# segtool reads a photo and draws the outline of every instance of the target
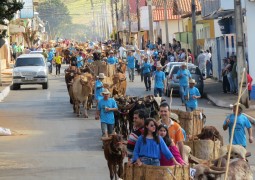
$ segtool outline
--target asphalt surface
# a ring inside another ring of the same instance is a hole
[[[66,180],[96,180],[109,179],[109,174],[106,161],[101,148],[102,144],[100,138],[101,133],[99,121],[94,120],[95,110],[90,110],[88,119],[76,117],[72,110],[67,93],[63,75],[59,76],[54,76],[50,75],[49,90],[43,90],[41,86],[37,85],[33,86],[29,85],[25,86],[21,86],[21,90],[13,91],[0,104],[0,126],[8,128],[15,131],[13,136],[4,136],[0,137],[0,180],[57,180],[61,179]],[[212,125],[216,126],[224,138],[224,143],[228,143],[228,132],[222,130],[222,124],[226,116],[231,111],[228,109],[214,107],[207,99],[199,99],[199,105],[203,110],[207,117],[206,125]],[[140,82],[140,77],[136,76],[135,82],[128,82],[128,87],[127,94],[134,96],[143,96],[149,94],[153,94],[153,91],[149,92],[145,91],[144,84]],[[173,97],[172,108],[184,110],[179,97]],[[255,150],[254,145],[248,144],[248,151],[252,152],[252,157],[248,160],[253,167],[255,164],[254,154]],[[166,98],[168,102],[170,98]]]

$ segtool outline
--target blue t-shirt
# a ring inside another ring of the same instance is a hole
[[[99,80],[97,80],[95,84],[95,99],[99,101],[104,98],[103,97],[103,95],[102,97],[101,92],[105,89],[103,87],[103,83]]]
[[[157,88],[164,88],[165,73],[162,71],[155,71],[154,73],[155,79],[155,83],[154,87]]]
[[[151,71],[151,64],[148,62],[144,62],[142,66],[143,70],[143,74],[150,73]]]
[[[186,136],[186,132],[182,127],[181,129],[184,137],[184,141],[186,141],[187,135]]]
[[[83,66],[83,60],[82,56],[78,56],[77,59],[77,67],[79,68]]]
[[[75,48],[73,46],[69,48],[70,54],[71,56],[75,50]]]
[[[189,100],[186,101],[186,103],[187,107],[196,108],[197,108],[198,105],[197,100],[198,99],[193,99],[193,96],[201,96],[199,90],[195,87],[191,88],[186,88],[185,93],[184,91],[184,96],[188,96],[189,93]]]
[[[111,108],[117,108],[117,105],[115,100],[111,98],[110,98],[107,100],[101,99],[98,104],[98,109],[100,112],[100,118],[101,122],[109,124],[114,124],[115,122],[114,115],[114,111],[110,111],[106,112],[105,109],[106,107]]]
[[[114,57],[108,57],[107,62],[109,64],[116,64],[118,62],[116,58]]]
[[[128,56],[127,59],[128,65],[127,63],[128,68],[131,68],[129,69],[135,68],[135,60],[134,56]]]
[[[191,75],[189,70],[186,69],[182,70],[184,69],[179,69],[177,73],[177,76],[183,75],[182,76],[179,80],[180,86],[188,86],[189,78],[191,78]]]
[[[143,139],[143,135],[140,135],[135,145],[135,150],[134,148],[132,162],[134,162],[140,157],[145,157],[159,159],[161,158],[160,153],[164,154],[166,158],[170,160],[171,158],[172,160],[173,156],[166,144],[161,136],[159,136],[160,141],[158,145],[154,139],[150,139],[146,138],[146,144],[144,144]]]
[[[237,117],[236,128],[235,126],[235,131],[233,139],[233,144],[236,145],[243,145],[241,146],[246,147],[247,145],[246,141],[246,137],[245,128],[249,129],[250,127],[251,129],[251,124],[250,122],[246,116],[242,114],[241,114]],[[229,133],[229,142],[230,140],[233,125],[234,123],[235,116],[236,115],[232,114],[228,116],[227,117],[226,119],[224,122],[224,126],[226,124],[226,120],[228,120],[229,118],[230,122],[229,125],[228,123]]]
[[[54,52],[52,51],[51,50],[48,54],[48,61],[52,61],[54,57]]]
[[[154,50],[153,55],[157,60],[158,56],[158,53],[159,52],[155,51]]]
[[[93,63],[95,61],[92,59],[88,59],[87,62],[89,63]]]

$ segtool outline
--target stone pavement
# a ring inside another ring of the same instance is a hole
[[[216,81],[212,79],[207,79],[203,82],[205,83],[204,88],[204,94],[206,98],[210,100],[213,104],[219,107],[226,108],[231,108],[230,105],[235,103],[237,100],[238,95],[228,94],[224,94],[222,90],[222,83],[218,81]],[[8,69],[2,70],[2,75],[1,73],[2,81],[2,86],[0,86],[0,103],[7,96],[10,90],[10,87],[12,83],[12,68]],[[255,101],[253,100],[251,101],[250,102],[250,108],[245,111],[245,113],[254,124],[255,124]]]

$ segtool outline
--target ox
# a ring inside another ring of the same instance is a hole
[[[225,176],[227,158],[227,154],[229,147],[229,145],[225,146],[224,146],[220,149],[220,153],[221,157],[215,160],[209,161],[202,160],[196,159],[199,164],[193,167],[196,169],[195,178],[193,179],[204,180],[212,180],[223,179]],[[231,154],[231,158],[232,158],[229,165],[229,170],[227,178],[229,179],[238,180],[252,180],[253,178],[253,174],[251,169],[247,161],[243,158],[247,156],[245,148],[239,145],[233,145],[232,147]]]
[[[115,176],[115,180],[117,180],[119,176],[119,178],[123,178],[123,161],[126,154],[126,152],[123,144],[121,135],[113,134],[115,135],[110,135],[110,137],[102,137],[104,148],[104,152],[105,158],[107,161],[108,166],[110,174],[110,179],[112,180]]]
[[[70,87],[72,86],[72,82],[74,78],[77,74],[81,74],[80,73],[79,69],[75,66],[71,66],[65,70],[65,80],[67,88],[70,98],[70,103],[73,104],[72,93],[72,91],[70,91]]]
[[[80,75],[74,78],[72,88],[72,94],[74,103],[74,107],[75,111],[77,114],[77,116],[80,116],[80,105],[81,103],[84,109],[84,117],[87,118],[88,118],[87,110],[88,98],[92,95],[93,87],[94,87],[93,82],[93,78],[91,74],[87,73]]]
[[[117,73],[113,75],[113,92],[112,94],[113,96],[117,94],[123,95],[127,94],[126,93],[127,84],[125,74],[121,73]]]

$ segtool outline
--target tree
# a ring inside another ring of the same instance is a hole
[[[28,26],[28,22],[25,27],[25,32],[22,33],[25,41],[26,41],[27,44],[30,49],[36,42],[36,36],[37,38],[36,33],[38,32],[33,30]]]
[[[46,26],[46,30],[49,34],[51,39],[55,39],[57,35],[60,31],[62,27],[63,26],[68,24],[69,26],[71,23],[71,17],[69,14],[69,12],[65,4],[59,0],[53,0],[47,1],[49,0],[46,1],[41,3],[40,2],[37,10],[39,13],[40,18],[47,24]]]
[[[17,0],[1,0],[0,3],[0,24],[7,25],[9,21],[13,19],[14,15],[17,11],[22,9],[23,7],[23,3],[21,2],[17,2]],[[0,39],[6,37],[6,30],[5,30],[1,32],[0,33]]]

